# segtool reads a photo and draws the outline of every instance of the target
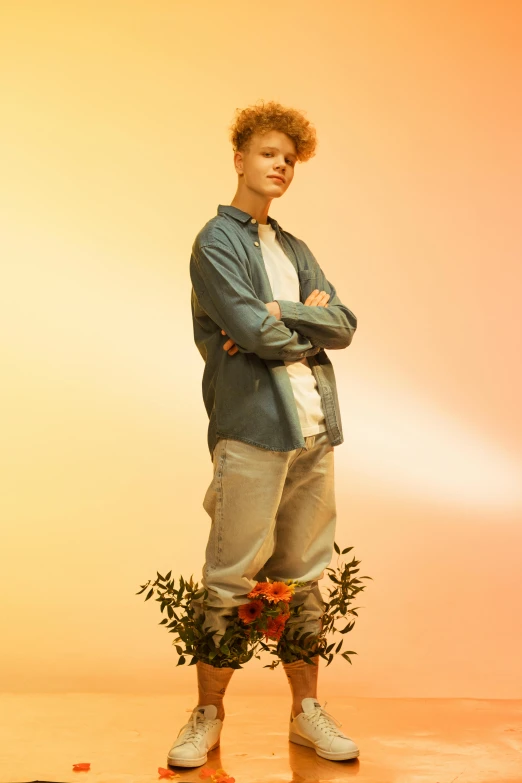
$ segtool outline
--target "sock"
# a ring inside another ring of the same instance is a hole
[[[203,706],[211,704],[217,706],[217,719],[224,720],[225,715],[223,701],[226,689],[233,673],[234,669],[230,667],[217,668],[197,660],[196,664],[198,689],[198,706]]]
[[[292,695],[292,716],[293,718],[302,712],[302,700],[309,697],[317,699],[317,686],[319,665],[319,655],[311,658],[316,665],[308,664],[301,660],[290,663],[286,663],[282,662],[290,687]]]

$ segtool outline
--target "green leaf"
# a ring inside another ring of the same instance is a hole
[[[164,619],[160,621],[161,622],[157,624],[163,625],[167,623],[168,623],[168,619],[166,618],[164,618]]]
[[[342,552],[343,555],[352,550],[354,548],[352,547],[347,547],[349,548],[345,548]]]
[[[155,589],[151,588],[145,599],[145,601],[149,600],[149,599],[153,594],[154,590]]]
[[[186,661],[185,657],[182,655],[179,659],[177,665],[178,666],[183,665]]]
[[[334,541],[334,549],[337,554],[340,554],[340,549],[338,545]]]
[[[165,581],[168,581],[170,579],[172,571],[169,571],[165,578]]]

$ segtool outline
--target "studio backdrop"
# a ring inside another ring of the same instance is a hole
[[[207,419],[201,394],[202,360],[193,342],[190,303],[189,255],[196,232],[235,194],[236,180],[228,131],[235,111],[264,98],[302,110],[318,131],[316,157],[298,166],[290,190],[269,209],[284,229],[304,239],[360,325],[349,349],[329,352],[338,380],[345,443],[335,448],[339,545],[351,546],[369,580],[350,640],[354,665],[337,659],[324,674],[356,696],[521,698],[522,397],[521,254],[522,111],[520,94],[522,7],[518,2],[385,0],[381,2],[184,2],[178,1],[28,2],[0,4],[2,102],[0,203],[2,276],[0,317],[1,385],[1,690],[20,692],[164,691],[189,675],[180,668],[156,606],[134,593],[157,572],[200,576],[210,521],[201,504],[213,471],[206,444]],[[247,678],[280,677],[253,660]]]

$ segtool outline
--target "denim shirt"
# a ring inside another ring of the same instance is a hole
[[[265,304],[274,300],[262,255],[256,218],[231,205],[219,205],[216,216],[209,220],[197,234],[190,257],[191,305],[195,343],[205,363],[202,382],[203,399],[209,419],[207,442],[211,458],[218,438],[236,439],[272,451],[288,451],[305,446],[294,395],[285,363],[306,357],[317,382],[330,441],[335,447],[344,441],[333,366],[325,350],[346,348],[351,343],[357,324],[356,316],[342,303],[308,247],[303,241],[282,229],[274,218],[267,217],[283,250],[297,270],[300,289],[300,302],[277,300],[281,311],[281,320],[268,313]],[[315,288],[330,294],[328,307],[304,306],[304,301]],[[222,348],[226,340],[221,329],[236,343],[238,350],[232,357]]]

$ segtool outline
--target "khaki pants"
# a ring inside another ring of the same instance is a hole
[[[233,439],[219,439],[213,454],[214,474],[202,504],[212,520],[201,584],[209,591],[205,624],[214,630],[216,640],[224,632],[233,608],[248,601],[247,594],[257,581],[294,579],[306,582],[306,587],[297,588],[291,605],[305,604],[297,623],[306,631],[319,632],[324,609],[323,600],[317,584],[332,556],[336,522],[334,487],[334,449],[325,431],[305,438],[305,447],[286,452],[271,451]]]

